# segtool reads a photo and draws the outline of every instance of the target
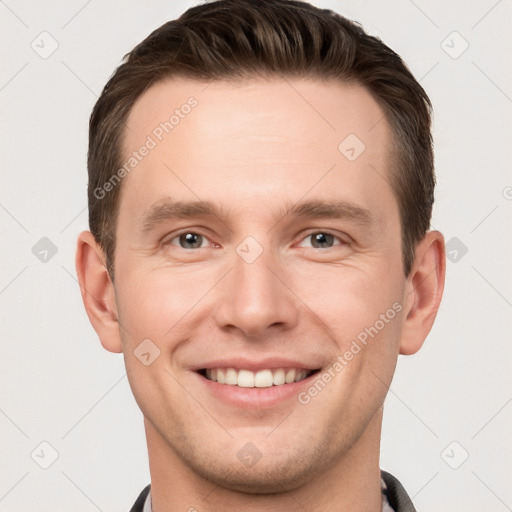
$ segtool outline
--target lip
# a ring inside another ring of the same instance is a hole
[[[291,400],[297,401],[297,395],[304,389],[310,386],[317,376],[319,372],[315,372],[298,382],[263,388],[245,388],[232,385],[222,384],[208,379],[197,371],[193,373],[199,381],[199,385],[204,387],[205,391],[210,394],[215,398],[226,404],[233,406],[238,409],[251,410],[271,409],[285,404]]]
[[[211,360],[193,367],[192,370],[197,372],[204,369],[221,368],[226,368],[245,369],[255,372],[266,369],[293,368],[308,370],[312,371],[320,369],[322,365],[319,363],[315,365],[310,363],[306,363],[296,360],[274,357],[258,360],[239,357],[237,358]]]

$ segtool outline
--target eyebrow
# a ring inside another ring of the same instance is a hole
[[[345,219],[350,220],[365,226],[370,226],[373,222],[373,214],[367,209],[345,200],[311,200],[309,201],[299,202],[287,207],[285,215],[290,215],[294,217],[311,219],[322,218]]]
[[[220,208],[208,201],[179,201],[171,199],[157,202],[147,210],[143,217],[142,224],[142,228],[144,232],[150,231],[163,222],[177,218],[191,218],[203,216],[217,217],[221,218],[225,217]]]
[[[304,219],[318,219],[323,218],[346,219],[369,228],[375,219],[370,210],[344,200],[308,200],[295,203],[287,203],[280,211],[279,219],[274,226],[288,216]],[[151,206],[145,213],[142,220],[142,228],[144,232],[150,231],[163,222],[174,219],[181,218],[216,217],[224,223],[228,223],[228,217],[223,209],[210,201],[181,201],[170,199],[158,202]]]

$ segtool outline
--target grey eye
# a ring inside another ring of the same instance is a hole
[[[332,247],[334,240],[334,236],[327,233],[323,233],[319,232],[321,233],[317,233],[310,235],[311,243],[313,247],[318,248]]]
[[[179,243],[181,247],[187,249],[198,248],[202,246],[203,240],[203,236],[196,233],[188,232],[190,233],[184,233],[179,236]]]

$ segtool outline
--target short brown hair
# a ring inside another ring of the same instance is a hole
[[[402,240],[402,257],[405,275],[409,275],[414,259],[415,245],[429,229],[434,197],[435,180],[431,131],[431,106],[428,96],[399,56],[378,39],[365,33],[361,26],[329,10],[320,9],[304,2],[289,0],[218,0],[191,8],[176,20],[169,21],[153,32],[130,52],[108,81],[91,114],[89,132],[88,170],[89,174],[88,197],[90,230],[105,252],[109,272],[113,277],[116,223],[121,186],[109,187],[109,192],[98,197],[98,193],[122,165],[124,131],[129,113],[136,100],[155,82],[172,76],[203,80],[280,76],[331,79],[359,84],[368,90],[383,109],[393,133],[394,149],[389,178],[400,208]]]

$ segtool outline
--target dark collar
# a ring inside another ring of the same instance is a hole
[[[136,501],[130,510],[130,512],[142,512],[146,498],[150,490],[151,485],[149,483],[142,491],[138,497]]]
[[[401,483],[392,475],[384,471],[381,471],[381,475],[387,487],[387,495],[389,503],[396,512],[417,512],[410,498]]]

